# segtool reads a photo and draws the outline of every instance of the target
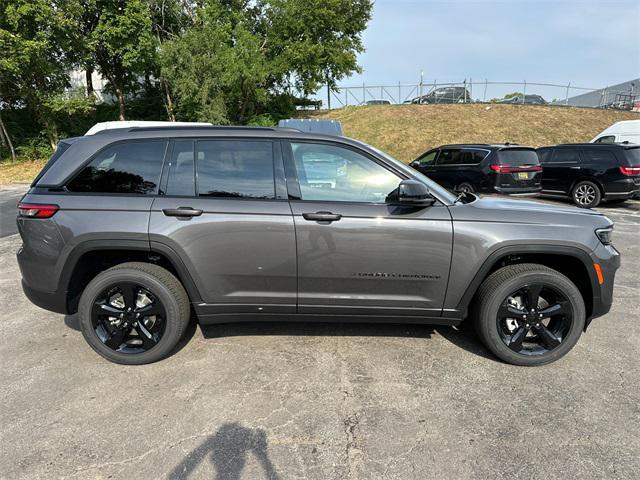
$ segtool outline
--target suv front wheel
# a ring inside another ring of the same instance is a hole
[[[515,365],[530,366],[544,365],[555,361],[567,354],[577,342],[584,328],[586,311],[582,295],[576,286],[568,278],[557,271],[538,264],[518,264],[504,267],[491,274],[483,283],[477,293],[476,329],[483,343],[498,357],[504,361]]]
[[[78,313],[79,321],[84,338],[95,351],[105,358],[116,363],[134,365],[152,363],[168,356],[183,336],[190,318],[190,306],[188,297],[181,283],[173,274],[157,265],[139,262],[130,262],[118,265],[98,274],[86,287],[80,299]]]

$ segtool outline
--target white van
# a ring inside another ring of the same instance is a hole
[[[617,122],[612,125],[593,138],[590,143],[619,143],[626,142],[636,144],[640,144],[640,120],[629,120]]]
[[[86,132],[85,135],[93,135],[100,131],[120,128],[143,127],[176,126],[174,127],[185,126],[212,126],[212,123],[192,122],[179,122],[157,121],[139,121],[134,120],[130,121],[110,121],[97,123]]]

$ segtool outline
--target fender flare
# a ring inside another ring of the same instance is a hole
[[[517,254],[545,254],[569,256],[578,259],[584,265],[589,276],[592,293],[594,301],[600,298],[600,291],[596,273],[593,267],[593,261],[589,253],[577,247],[556,245],[538,244],[533,244],[529,245],[509,245],[498,248],[487,257],[471,281],[457,305],[456,310],[462,312],[466,315],[469,306],[477,290],[497,261],[506,256]]]

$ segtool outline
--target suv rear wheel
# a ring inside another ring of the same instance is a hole
[[[601,201],[601,193],[598,185],[590,181],[580,181],[573,187],[572,196],[573,201],[578,207],[587,208],[593,208],[598,206]]]
[[[475,191],[473,185],[467,182],[464,182],[460,184],[454,189],[459,193],[474,193]]]
[[[155,362],[169,355],[183,336],[189,321],[190,309],[188,297],[179,280],[168,271],[156,265],[139,262],[130,262],[115,266],[97,275],[87,286],[81,296],[78,313],[80,326],[85,339],[94,350],[105,358],[116,363],[135,365]]]
[[[556,361],[570,351],[578,340],[584,328],[585,320],[585,307],[581,294],[576,286],[566,277],[553,269],[537,264],[519,264],[504,267],[491,274],[482,284],[477,294],[476,329],[483,343],[501,360],[515,365],[532,366],[543,365]]]

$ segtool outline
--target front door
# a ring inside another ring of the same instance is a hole
[[[556,147],[543,166],[543,176],[542,185],[544,191],[552,193],[569,193],[573,180],[580,175],[581,165],[579,152],[577,148],[573,147]]]
[[[227,313],[294,313],[296,309],[296,250],[294,224],[284,185],[274,173],[282,170],[278,141],[252,140],[198,139],[200,140],[174,140],[164,168],[161,195],[156,198],[151,209],[149,231],[152,248],[159,244],[169,248],[177,254],[188,270],[202,298],[197,308],[200,315]]]
[[[448,277],[452,245],[452,222],[447,207],[439,204],[427,208],[401,207],[384,204],[386,196],[398,186],[403,174],[392,171],[365,152],[350,146],[315,142],[287,142],[283,144],[291,204],[295,224],[298,266],[298,312],[303,313],[320,313],[366,315],[412,315],[437,316],[441,314]]]

